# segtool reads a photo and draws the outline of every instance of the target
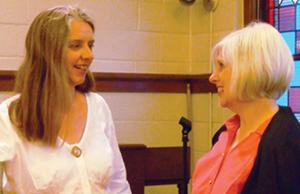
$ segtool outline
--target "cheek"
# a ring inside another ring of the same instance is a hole
[[[71,57],[67,56],[64,61],[66,70],[69,76],[73,74],[74,68],[73,70],[74,66],[73,68],[74,61]]]
[[[66,57],[66,61],[65,59],[67,65],[68,65],[72,64],[74,60],[74,56],[70,54],[69,53]]]
[[[69,75],[72,70],[72,65],[71,61],[67,58],[65,60],[65,66],[68,73],[69,73]]]
[[[74,64],[79,58],[78,53],[75,52],[70,50],[68,50],[66,51],[65,60],[66,64]]]

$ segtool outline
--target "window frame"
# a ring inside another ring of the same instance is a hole
[[[258,20],[261,21],[267,22],[268,20],[268,5],[267,1],[263,0],[244,0],[244,25],[246,25],[252,21]],[[296,61],[300,60],[300,53],[298,54],[294,54],[293,57],[295,61],[298,60]]]
[[[268,9],[268,2],[265,0],[244,0],[244,25],[246,25],[252,21],[256,21],[255,20],[267,22],[269,18]],[[300,61],[300,52],[299,54],[295,54],[293,55],[294,61]],[[299,112],[295,111],[294,113],[300,123],[300,121]]]

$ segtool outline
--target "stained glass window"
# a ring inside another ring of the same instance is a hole
[[[295,59],[295,73],[291,83],[290,87],[278,101],[279,105],[287,105],[291,107],[295,114],[298,120],[300,121],[300,56],[300,0],[268,0],[266,5],[267,9],[267,21],[278,29],[287,43]]]

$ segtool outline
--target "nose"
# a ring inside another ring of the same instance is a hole
[[[212,72],[212,73],[209,78],[209,82],[213,84],[216,84],[217,81],[217,77],[216,72]]]
[[[81,55],[84,60],[93,60],[94,56],[93,57],[93,52],[92,48],[88,47],[90,46],[85,46],[82,51],[82,54]]]

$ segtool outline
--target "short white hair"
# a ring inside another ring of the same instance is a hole
[[[269,24],[261,22],[253,22],[244,28],[231,33],[225,37],[215,45],[212,51],[212,60],[215,65],[217,57],[221,57],[224,61],[225,64],[229,64],[232,68],[231,83],[231,89],[239,100],[252,100],[263,97],[271,98],[276,100],[285,92],[289,85],[294,73],[294,63],[292,55],[289,48],[280,34],[274,27]]]

